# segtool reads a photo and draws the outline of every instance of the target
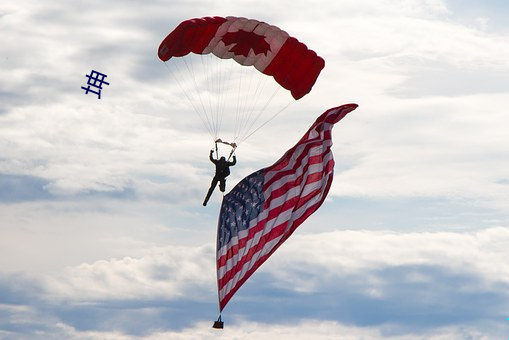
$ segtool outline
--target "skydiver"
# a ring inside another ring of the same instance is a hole
[[[202,206],[206,206],[208,201],[212,194],[218,182],[219,182],[219,187],[221,192],[225,192],[226,184],[226,177],[230,175],[230,171],[229,167],[236,165],[236,157],[237,156],[233,155],[233,161],[231,162],[227,161],[223,155],[219,160],[213,158],[214,150],[210,150],[209,160],[215,164],[215,175],[212,180],[211,185],[208,191]]]

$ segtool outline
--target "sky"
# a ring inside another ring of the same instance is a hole
[[[22,0],[0,3],[0,339],[505,339],[509,337],[509,130],[509,4],[501,0],[381,0],[251,1],[48,1]],[[207,157],[214,142],[190,107],[164,64],[157,58],[157,48],[164,37],[183,20],[211,15],[252,17],[275,25],[301,40],[327,62],[311,93],[291,105],[237,148],[238,162],[228,180],[228,189],[253,171],[272,164],[295,143],[323,111],[342,104],[356,103],[360,106],[333,128],[333,150],[336,163],[333,183],[327,200],[235,295],[223,312],[224,331],[210,328],[218,314],[215,263],[215,239],[221,195],[216,191],[207,207],[201,205],[214,171]],[[100,98],[81,89],[92,69],[108,76]]]

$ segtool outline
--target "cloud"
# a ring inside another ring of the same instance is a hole
[[[61,275],[48,277],[47,288],[53,298],[66,300],[91,301],[143,299],[147,298],[152,300],[181,298],[185,296],[192,300],[204,300],[199,292],[205,291],[207,298],[210,298],[214,280],[213,248],[209,246],[195,248],[178,246],[159,249],[151,249],[149,253],[139,259],[127,257],[121,259],[101,260],[90,264],[84,263],[78,266],[66,269]]]
[[[262,269],[264,283],[274,287],[273,293],[260,291],[248,283],[237,295],[236,299],[241,299],[245,309],[251,309],[262,320],[287,320],[283,306],[290,303],[294,316],[305,318],[332,319],[359,326],[392,325],[393,334],[411,333],[461,324],[491,322],[495,320],[504,320],[503,312],[507,307],[507,288],[509,284],[509,269],[503,265],[507,252],[503,245],[509,236],[507,228],[495,228],[473,233],[455,233],[447,232],[425,233],[403,233],[363,231],[341,231],[326,233],[296,235],[283,246]],[[263,309],[265,304],[271,304],[271,312]],[[230,308],[235,309],[239,307],[235,301]]]
[[[422,338],[423,334],[428,338],[462,334],[475,337],[482,330],[488,334],[499,334],[503,328],[509,282],[509,267],[504,267],[504,260],[508,254],[505,245],[509,236],[507,228],[493,228],[487,230],[469,233],[438,232],[432,233],[398,233],[383,231],[340,231],[312,234],[295,235],[242,287],[225,310],[223,317],[228,320],[226,333],[251,334],[261,337],[266,328],[283,339],[288,337],[288,324],[304,335],[310,330],[318,331],[324,338],[341,328],[351,338],[364,334],[368,338]],[[202,323],[215,314],[215,283],[212,245],[195,247],[146,248],[143,257],[103,260],[70,267],[51,276],[39,276],[37,280],[13,276],[5,278],[3,291],[7,292],[2,300],[10,314],[37,315],[44,309],[48,318],[61,325],[58,329],[78,337],[83,334],[96,336],[161,337],[171,335],[183,338],[198,334],[210,335],[209,326]],[[29,328],[20,328],[19,333],[47,324],[34,322]]]
[[[382,339],[401,340],[405,339],[414,340],[426,338],[431,340],[448,339],[466,339],[470,338],[481,339],[488,339],[490,334],[502,334],[501,329],[496,332],[490,331],[482,333],[471,327],[459,328],[451,327],[436,329],[425,333],[417,334],[391,335],[384,329],[362,327],[357,327],[332,321],[309,320],[289,324],[268,324],[244,321],[236,327],[229,327],[227,323],[225,329],[220,331],[210,329],[210,323],[202,322],[178,332],[173,331],[153,333],[147,337],[139,337],[143,339],[175,339],[179,340],[196,339],[210,339],[235,338],[264,339],[268,337],[279,340],[288,339],[329,339],[341,336],[341,339],[349,340],[360,339]],[[100,334],[90,332],[86,333],[92,339],[103,336],[109,340],[108,336],[117,336],[122,339],[121,335],[113,333]]]
[[[287,279],[295,287],[310,285],[306,281],[298,280],[300,268],[314,268],[313,272],[317,273],[323,271],[333,276],[379,269],[388,267],[425,266],[433,265],[452,272],[465,272],[478,277],[488,285],[501,283],[509,285],[509,266],[505,266],[503,260],[507,255],[507,250],[502,246],[509,237],[509,228],[498,227],[467,233],[439,232],[423,232],[399,233],[384,231],[338,231],[315,234],[297,235],[283,248],[279,252],[276,258],[286,261],[290,255],[297,275],[292,277],[289,265],[281,266],[287,268],[288,272],[284,270],[272,273],[276,275],[291,274]],[[318,286],[320,281],[315,282]]]
[[[503,328],[490,324],[485,324],[481,331],[472,326],[456,327],[442,327],[425,332],[410,334],[391,334],[391,326],[381,327],[358,327],[333,321],[313,320],[305,320],[289,324],[279,324],[243,321],[233,325],[227,322],[224,329],[219,331],[211,329],[211,322],[204,321],[198,322],[181,330],[156,330],[148,334],[127,334],[117,330],[103,331],[79,329],[65,323],[57,321],[47,328],[34,328],[30,335],[36,337],[44,337],[48,339],[117,339],[125,340],[144,339],[176,339],[180,340],[193,339],[205,339],[236,338],[265,339],[269,337],[273,339],[328,339],[336,337],[340,334],[342,339],[382,339],[401,340],[406,339],[415,340],[424,338],[436,340],[443,339],[488,339],[498,336],[503,336]],[[24,308],[7,306],[2,306],[3,310],[16,311],[20,317],[30,316],[33,323],[35,316],[42,318],[41,314],[34,315]],[[1,329],[0,334],[8,338],[17,336],[16,329]]]
[[[44,275],[37,279],[20,276],[3,276],[0,309],[5,316],[1,329],[9,336],[24,334],[44,334],[51,339],[63,335],[67,338],[174,338],[178,339],[197,338],[236,337],[265,338],[269,333],[277,339],[306,338],[313,334],[315,338],[326,338],[342,333],[345,338],[392,339],[492,338],[504,335],[506,317],[509,268],[503,266],[508,254],[505,245],[509,236],[507,228],[493,228],[473,233],[431,232],[396,233],[387,231],[360,231],[348,230],[323,233],[294,235],[239,291],[223,313],[227,328],[220,333],[210,328],[216,309],[213,256],[213,246],[147,248],[143,257],[103,260],[67,268],[52,276]]]

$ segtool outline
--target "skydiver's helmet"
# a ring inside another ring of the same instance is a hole
[[[223,155],[220,159],[220,161],[225,162],[226,162],[226,159]]]

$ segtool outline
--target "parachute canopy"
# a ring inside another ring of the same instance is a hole
[[[297,100],[309,93],[325,63],[323,59],[295,38],[291,37],[284,31],[275,26],[266,23],[251,19],[230,16],[225,18],[217,16],[191,19],[182,22],[163,40],[159,47],[158,56],[163,61],[167,61],[171,58],[185,56],[191,53],[198,54],[212,54],[222,59],[233,59],[238,63],[245,66],[253,66],[262,73],[273,77],[281,86],[290,91],[293,97]]]

